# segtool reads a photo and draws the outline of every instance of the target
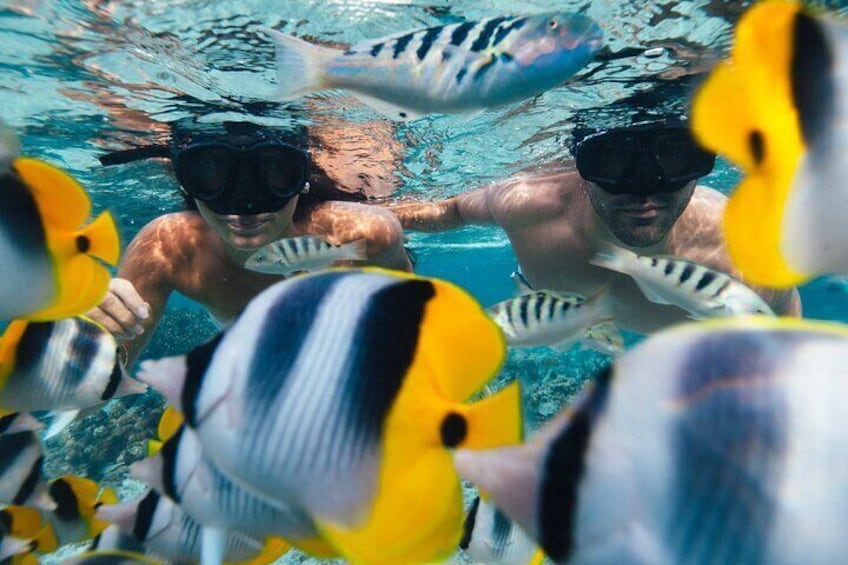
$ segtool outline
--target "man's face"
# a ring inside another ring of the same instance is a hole
[[[665,238],[690,201],[697,182],[693,180],[677,191],[669,193],[659,193],[643,195],[627,194],[618,195],[608,193],[595,183],[586,181],[585,185],[592,205],[597,214],[621,242],[631,247],[646,247],[657,243]]]

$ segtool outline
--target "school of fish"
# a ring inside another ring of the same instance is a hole
[[[74,179],[43,161],[22,157],[18,137],[0,121],[0,272],[0,320],[8,322],[0,341],[0,561],[30,565],[60,547],[92,540],[89,550],[63,564],[273,563],[293,547],[317,557],[368,565],[443,562],[459,548],[478,563],[607,563],[841,562],[848,550],[844,529],[848,506],[839,494],[848,480],[848,435],[843,417],[848,399],[848,328],[842,325],[776,317],[760,295],[735,277],[678,257],[642,255],[612,244],[597,248],[591,264],[629,275],[648,300],[684,309],[695,321],[659,332],[626,351],[605,292],[589,297],[552,289],[530,290],[486,308],[460,287],[443,280],[374,268],[333,268],[334,262],[364,260],[364,240],[338,247],[313,236],[276,241],[247,259],[246,269],[289,276],[258,294],[231,326],[186,354],[143,362],[136,377],[128,376],[112,334],[81,314],[101,300],[120,249],[117,227],[108,211],[89,222],[92,202]],[[843,178],[838,152],[845,144],[848,25],[795,3],[769,0],[751,7],[737,26],[733,51],[694,96],[693,126],[700,141],[740,165],[746,177],[730,198],[724,222],[729,250],[747,282],[785,288],[822,273],[848,271],[848,219],[838,203]],[[325,89],[344,88],[393,119],[408,120],[430,113],[464,113],[518,101],[557,86],[585,65],[600,46],[601,29],[586,16],[557,13],[466,22],[399,33],[337,51],[269,31],[277,45],[282,99]],[[145,458],[130,465],[131,474],[149,486],[139,498],[120,501],[113,490],[79,476],[46,477],[43,440],[112,399],[142,393],[150,386],[168,402]],[[520,383],[490,392],[510,347],[550,346],[563,351],[578,342],[614,355],[576,400],[525,441]],[[480,491],[469,510],[463,506],[462,477]],[[55,418],[48,431],[32,411]]]

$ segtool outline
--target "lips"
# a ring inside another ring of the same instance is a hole
[[[226,218],[225,221],[232,232],[241,234],[244,233],[252,233],[258,231],[271,221],[272,218],[265,215],[258,215],[254,216],[231,216]]]

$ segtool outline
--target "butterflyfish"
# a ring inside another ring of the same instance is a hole
[[[848,214],[841,204],[848,195],[844,184],[848,171],[842,151],[848,144],[848,26],[845,22],[805,9],[800,2],[767,1],[754,5],[742,18],[736,28],[731,56],[716,67],[693,99],[692,123],[696,135],[703,145],[727,157],[744,171],[745,178],[732,192],[724,216],[724,231],[730,256],[750,283],[784,288],[797,285],[818,274],[848,272]]]
[[[120,250],[119,233],[110,212],[103,212],[88,224],[91,208],[89,196],[76,180],[63,171],[40,160],[16,156],[7,139],[12,133],[0,123],[0,242],[0,320],[24,319],[41,321],[59,319],[83,313],[97,305],[105,296],[111,276],[101,261],[111,265],[117,264]]]
[[[544,561],[544,554],[526,533],[489,501],[477,496],[474,500],[465,520],[463,537],[459,546],[476,563],[491,565],[541,565]]]
[[[11,323],[0,338],[0,410],[8,412],[42,410],[61,412],[59,423],[52,426],[47,435],[52,437],[61,426],[70,422],[81,410],[99,405],[111,399],[144,392],[147,386],[127,376],[117,354],[118,344],[110,332],[92,320],[79,316],[51,322],[30,322],[18,320]]]
[[[24,431],[15,433],[0,434],[0,503],[32,506],[51,511],[57,507],[48,492],[48,486],[44,478],[42,467],[44,458],[42,445],[36,432],[30,431]]]
[[[270,502],[301,511],[314,521],[321,537],[352,563],[411,563],[443,559],[455,550],[462,534],[463,513],[461,488],[450,457],[454,448],[506,445],[521,441],[520,393],[516,383],[478,402],[467,401],[497,375],[506,354],[503,334],[473,297],[449,282],[379,269],[335,269],[280,281],[256,296],[228,330],[183,357],[145,362],[138,377],[159,390],[185,415],[186,427],[196,433],[204,455],[221,473]]]
[[[326,89],[344,89],[390,119],[402,121],[415,119],[430,113],[470,113],[532,97],[563,83],[588,63],[601,46],[602,31],[596,23],[584,15],[556,12],[527,16],[490,18],[485,20],[456,23],[397,33],[377,39],[364,40],[345,50],[327,48],[272,30],[266,30],[275,43],[278,78],[278,98],[288,100]]]
[[[625,274],[630,276],[649,301],[660,304],[670,304],[686,310],[691,318],[697,319],[755,314],[774,316],[772,309],[759,294],[739,280],[728,274],[711,269],[704,265],[680,257],[639,255],[625,248],[606,242],[589,262],[594,265]]]
[[[848,428],[845,409],[848,395],[845,367],[848,362],[848,331],[844,326],[791,319],[748,316],[679,325],[649,337],[604,369],[576,403],[557,415],[536,436],[521,446],[478,451],[462,450],[454,454],[458,472],[489,495],[493,503],[530,535],[554,562],[645,563],[799,563],[811,560],[824,563],[840,562],[848,550],[843,524],[848,516],[848,502],[842,494],[848,475]]]
[[[123,550],[98,550],[88,552],[60,561],[59,565],[167,565],[166,561],[150,557],[141,553]]]

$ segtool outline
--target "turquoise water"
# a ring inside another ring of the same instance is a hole
[[[541,12],[552,8],[549,1],[366,0],[210,1],[0,0],[0,116],[20,133],[25,152],[67,169],[89,189],[97,211],[108,208],[116,214],[126,243],[152,218],[182,208],[174,180],[164,164],[154,161],[106,169],[96,159],[107,150],[164,140],[168,122],[190,115],[206,114],[217,120],[261,117],[263,124],[288,123],[289,107],[273,104],[273,50],[258,30],[261,25],[344,44],[402,30],[497,15]],[[606,31],[608,48],[615,54],[630,48],[662,48],[657,58],[638,56],[590,65],[567,85],[527,101],[472,117],[436,116],[398,126],[393,135],[403,149],[397,175],[400,197],[441,198],[544,165],[570,167],[566,145],[572,116],[649,89],[675,76],[699,73],[727,50],[732,25],[749,2],[596,0],[556,2],[556,9],[581,11],[593,17]],[[498,229],[474,227],[443,234],[409,233],[409,245],[418,256],[417,272],[449,279],[470,290],[485,306],[512,296],[515,287],[509,277],[516,265],[506,237]],[[132,406],[148,407],[159,402],[153,395],[138,401],[127,401],[89,425],[84,446],[56,445],[49,464],[54,472],[70,469],[118,482],[153,423]],[[526,385],[531,424],[552,415],[607,358],[591,352],[556,353],[538,349],[511,353],[504,378],[520,378]],[[178,295],[145,356],[182,353],[216,330],[198,306]],[[806,317],[848,321],[848,277],[824,277],[800,289]],[[358,125],[379,119],[369,110],[336,93],[311,98],[308,107],[315,119]],[[739,173],[721,159],[718,168],[702,183],[728,193],[739,180]],[[132,437],[116,437],[115,428],[134,429]],[[119,465],[103,465],[106,455]]]

